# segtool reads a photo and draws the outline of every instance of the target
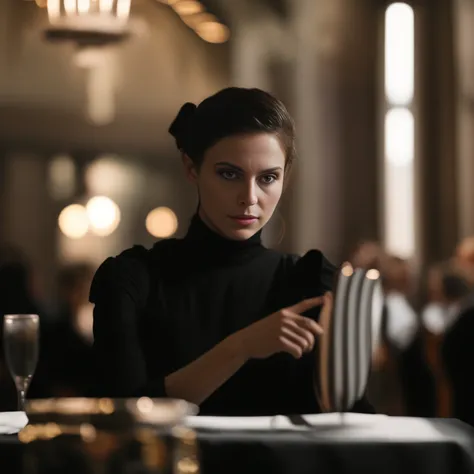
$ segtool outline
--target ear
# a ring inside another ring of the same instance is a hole
[[[196,166],[189,156],[187,154],[183,153],[182,158],[186,178],[192,183],[196,183],[196,182],[198,178],[198,173],[196,167]]]

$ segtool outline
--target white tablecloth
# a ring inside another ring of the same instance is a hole
[[[295,417],[288,417],[281,415],[269,417],[214,417],[196,416],[187,418],[187,425],[195,429],[214,431],[266,431],[270,432],[281,431],[311,431],[318,432],[318,428],[322,429],[333,428],[332,432],[340,435],[342,431],[346,432],[347,436],[351,438],[351,432],[357,432],[358,437],[369,439],[381,437],[394,440],[434,440],[439,437],[439,433],[428,420],[419,418],[391,417],[384,415],[370,415],[354,413],[346,413],[342,415],[337,413],[329,413],[313,415],[303,415]]]
[[[28,418],[24,412],[0,412],[0,434],[13,434],[17,433],[25,427],[28,422]]]

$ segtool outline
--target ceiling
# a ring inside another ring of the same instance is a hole
[[[48,44],[42,39],[41,30],[48,23],[45,10],[37,8],[33,1],[0,0],[0,147],[18,146],[45,149],[69,147],[87,149],[114,149],[144,153],[168,149],[172,144],[165,130],[182,103],[186,101],[198,101],[229,84],[229,44],[210,44],[203,41],[181,21],[171,8],[152,0],[133,0],[132,17],[147,25],[146,32],[121,46],[116,55],[117,84],[116,101],[117,116],[113,124],[102,127],[94,127],[85,120],[86,86],[86,71],[76,66],[74,62],[75,51],[72,47]]]

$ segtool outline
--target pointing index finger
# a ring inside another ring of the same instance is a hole
[[[315,307],[320,306],[324,303],[324,296],[320,296],[322,297],[317,297],[304,300],[288,308],[290,310],[294,312],[295,313],[300,314],[305,312]]]

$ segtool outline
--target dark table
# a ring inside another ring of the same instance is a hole
[[[337,474],[350,473],[373,474],[408,474],[412,473],[447,474],[474,474],[474,430],[460,421],[439,419],[421,420],[418,428],[410,419],[390,418],[387,422],[373,429],[355,424],[343,426],[326,425],[315,428],[301,426],[299,431],[227,431],[215,432],[204,430],[198,430],[202,474],[320,474],[324,473]],[[15,436],[0,436],[0,472],[7,474],[20,474],[23,447]],[[295,418],[295,425],[300,422]]]

